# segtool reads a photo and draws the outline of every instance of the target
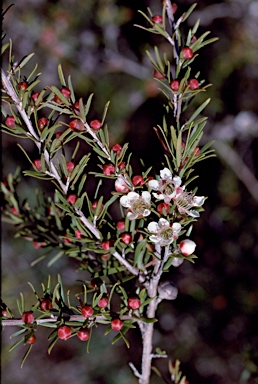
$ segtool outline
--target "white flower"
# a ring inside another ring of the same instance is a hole
[[[139,218],[148,216],[150,213],[150,206],[151,196],[149,192],[147,191],[142,192],[142,193],[141,197],[138,193],[132,191],[125,195],[120,198],[120,203],[123,207],[128,208],[128,210],[127,217],[131,220]]]
[[[185,239],[180,242],[179,247],[181,252],[184,256],[188,256],[192,254],[195,250],[196,246],[196,243],[189,239]]]
[[[201,207],[205,201],[205,197],[203,196],[194,196],[194,194],[190,192],[181,192],[183,193],[177,195],[173,200],[176,204],[178,208],[179,213],[183,214],[187,214],[189,216],[196,218],[200,216],[199,212],[190,208],[195,207]]]
[[[179,233],[181,230],[181,225],[177,222],[172,224],[170,227],[170,223],[165,219],[160,217],[159,222],[153,222],[155,221],[150,222],[147,228],[150,233],[154,234],[149,237],[149,238],[152,242],[156,243],[162,246],[168,245],[178,238]]]
[[[153,190],[158,192],[156,194],[154,191],[153,195],[159,200],[164,200],[165,203],[169,203],[172,199],[183,192],[184,188],[180,187],[181,183],[181,178],[178,176],[172,177],[172,173],[171,172],[168,168],[164,168],[164,169],[160,171],[160,179],[158,180],[152,180],[148,182],[148,186]]]

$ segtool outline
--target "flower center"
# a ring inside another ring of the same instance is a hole
[[[181,194],[177,200],[176,201],[177,206],[186,210],[191,208],[193,205],[193,199],[194,195],[192,193],[188,193],[186,192],[182,194]]]
[[[173,236],[173,232],[172,228],[168,227],[166,228],[164,228],[160,230],[159,235],[165,240],[170,240]]]
[[[174,192],[174,188],[172,184],[170,183],[165,183],[162,188],[163,192],[163,194],[168,195],[172,194]]]
[[[132,212],[138,215],[140,215],[144,213],[147,208],[148,210],[149,206],[142,198],[138,198],[132,203],[131,208],[130,206]]]

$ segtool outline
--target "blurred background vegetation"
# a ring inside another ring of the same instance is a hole
[[[197,0],[198,5],[187,24],[192,25],[199,17],[201,21],[200,33],[210,29],[212,37],[218,36],[220,41],[202,50],[196,64],[203,78],[214,85],[205,94],[213,99],[205,111],[209,118],[203,143],[214,138],[218,158],[209,160],[199,166],[198,194],[208,196],[203,214],[194,228],[193,237],[198,246],[197,253],[199,257],[194,265],[185,262],[179,269],[172,270],[169,277],[178,285],[180,292],[176,302],[161,303],[154,345],[165,349],[173,360],[180,358],[185,375],[191,384],[258,384],[258,278],[258,209],[258,45],[258,2],[254,0]],[[18,0],[4,18],[3,29],[13,42],[13,50],[17,60],[32,52],[42,74],[41,87],[54,84],[58,86],[57,66],[60,62],[67,77],[70,73],[78,97],[87,98],[92,91],[95,95],[91,117],[100,118],[106,101],[111,100],[107,121],[110,129],[112,143],[129,141],[136,174],[139,169],[139,158],[143,158],[146,165],[155,164],[155,169],[160,169],[162,150],[151,128],[162,120],[162,98],[152,77],[152,69],[144,51],[158,44],[163,50],[170,49],[162,40],[134,26],[145,22],[137,10],[150,6],[154,14],[160,13],[161,5],[159,0],[51,0]],[[93,337],[90,354],[86,353],[84,344],[74,340],[57,343],[51,355],[47,355],[47,332],[43,329],[37,332],[38,340],[22,371],[18,365],[25,350],[22,346],[9,353],[11,329],[5,329],[2,338],[2,383],[74,384],[129,384],[137,382],[126,363],[133,361],[138,367],[141,350],[140,334],[130,333],[131,350],[127,350],[122,342],[111,347],[109,336],[103,336],[104,328],[98,328]],[[14,228],[2,223],[2,295],[9,307],[15,311],[17,296],[23,291],[28,297],[26,303],[27,309],[34,300],[26,281],[31,281],[37,288],[50,272],[53,277],[60,271],[66,286],[76,292],[74,280],[85,277],[82,272],[76,270],[72,260],[61,260],[49,270],[46,260],[32,268],[30,264],[39,254],[30,243],[20,239],[14,240]],[[2,178],[19,166],[23,169],[30,166],[12,137],[2,136]],[[31,196],[34,189],[40,186],[36,181],[24,179],[18,189],[21,199]],[[178,0],[178,14],[187,9],[195,1],[189,0]],[[156,364],[165,372],[168,368],[163,360]],[[3,10],[13,2],[4,0]],[[160,379],[153,377],[153,383],[161,383]],[[32,145],[26,149],[34,152]],[[33,196],[29,200],[33,206]]]

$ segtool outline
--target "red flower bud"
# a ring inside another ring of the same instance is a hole
[[[75,119],[71,121],[69,125],[72,131],[79,132],[84,130],[84,126],[80,119]]]
[[[42,243],[40,242],[35,241],[34,240],[33,245],[35,249],[40,249],[42,247]]]
[[[40,118],[38,121],[38,126],[39,130],[42,130],[48,125],[49,121],[47,118],[43,117],[44,118]]]
[[[115,182],[115,190],[118,192],[125,193],[129,192],[129,189],[127,184],[122,177],[119,177]]]
[[[64,97],[68,100],[69,100],[71,93],[71,92],[68,88],[64,87],[60,90]]]
[[[92,205],[92,209],[95,211],[97,207],[98,203],[98,201],[94,201]],[[102,210],[104,206],[103,207],[103,203],[102,205],[101,203],[100,210]]]
[[[17,87],[20,91],[20,88],[23,92],[24,91],[28,88],[28,83],[26,82],[20,82]]]
[[[66,200],[67,200],[67,202],[73,205],[76,201],[77,199],[77,195],[73,194],[72,194],[68,196]]]
[[[180,82],[177,80],[173,80],[170,84],[170,88],[171,88],[173,92],[177,92],[179,90]]]
[[[198,88],[199,86],[199,81],[196,79],[191,79],[188,81],[189,89],[194,90]]]
[[[89,330],[85,328],[82,328],[78,331],[77,336],[81,341],[87,341],[89,339],[90,335],[90,334]]]
[[[103,166],[103,173],[106,175],[110,175],[115,173],[115,168],[113,164],[107,164]]]
[[[101,248],[104,250],[109,250],[111,246],[111,244],[110,240],[107,240],[101,243]]]
[[[141,187],[144,183],[144,180],[142,176],[140,175],[135,175],[134,177],[133,175],[132,182],[134,186],[136,186],[140,185]]]
[[[19,211],[14,207],[12,207],[11,210],[12,214],[16,215],[17,217],[19,215]]]
[[[70,337],[72,332],[70,327],[65,325],[64,325],[60,327],[59,326],[57,333],[59,338],[65,340],[66,340]]]
[[[26,344],[32,345],[33,344],[36,342],[36,337],[33,333],[26,342]]]
[[[73,112],[77,115],[80,113],[79,104],[78,100],[77,102],[75,102],[72,106]]]
[[[120,231],[124,231],[125,227],[125,222],[123,221],[118,221],[116,225],[116,228]]]
[[[123,147],[119,144],[116,144],[110,149],[117,153],[118,157],[120,155],[122,148]]]
[[[98,307],[103,308],[107,307],[108,303],[108,298],[104,296],[99,300],[98,305]]]
[[[25,323],[32,323],[34,320],[34,315],[32,311],[27,311],[23,313],[22,316],[22,321]]]
[[[152,17],[152,21],[155,23],[160,24],[162,24],[163,20],[163,17],[160,15],[156,15]]]
[[[75,232],[75,236],[77,239],[81,239],[82,235],[82,233],[78,228]]]
[[[15,118],[14,116],[7,116],[5,120],[5,125],[10,128],[15,128],[16,123]]]
[[[111,322],[111,328],[116,331],[120,331],[123,326],[123,322],[119,319],[113,319]]]
[[[72,172],[75,166],[75,163],[71,162],[67,162],[66,164],[66,168],[68,172]]]
[[[44,298],[43,300],[42,298],[40,305],[40,309],[44,311],[49,311],[52,307],[53,309],[52,300],[49,298]]]
[[[160,203],[159,205],[158,203],[157,210],[159,214],[163,214],[163,212],[164,210],[167,214],[168,213],[170,209],[170,205],[166,203]]]
[[[37,159],[33,161],[33,163],[38,170],[41,170],[41,160],[39,159]]]
[[[184,47],[182,50],[183,58],[187,60],[191,59],[193,57],[193,53],[192,49],[188,47]]]
[[[164,75],[159,72],[156,70],[154,70],[153,73],[153,77],[160,80],[163,79],[164,79]]]
[[[93,130],[98,131],[102,126],[102,124],[100,120],[96,119],[94,120],[92,120],[89,125],[90,125],[90,126]]]
[[[82,307],[81,311],[82,315],[86,318],[90,318],[93,314],[94,311],[92,307],[90,306],[85,305],[85,306]]]
[[[127,244],[131,243],[133,239],[132,240],[132,236],[128,233],[123,233],[121,236],[121,240],[126,244]]]
[[[128,299],[128,307],[131,309],[135,310],[139,308],[141,304],[141,302],[139,298],[137,297],[132,297]]]
[[[36,102],[38,98],[40,93],[38,92],[34,92],[35,93],[32,93],[31,98],[35,104],[35,102]]]

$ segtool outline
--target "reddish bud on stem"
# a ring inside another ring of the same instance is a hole
[[[89,330],[85,328],[82,328],[78,331],[77,336],[81,341],[87,341],[89,339],[90,335],[90,334]]]
[[[34,320],[34,315],[32,311],[27,311],[23,313],[22,316],[22,321],[25,323],[32,323]]]
[[[86,318],[90,318],[93,314],[94,311],[92,307],[90,306],[85,305],[85,306],[82,307],[81,311],[82,315]]]
[[[57,333],[59,338],[63,340],[67,340],[71,335],[72,332],[70,327],[65,325],[62,326],[58,328],[58,332]]]
[[[102,124],[100,120],[96,119],[94,120],[92,120],[89,125],[90,125],[90,126],[93,130],[98,131],[102,126]]]
[[[111,322],[111,328],[116,331],[120,331],[123,326],[123,322],[119,319],[113,319]]]

